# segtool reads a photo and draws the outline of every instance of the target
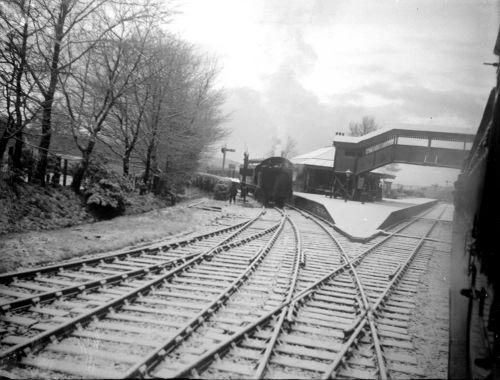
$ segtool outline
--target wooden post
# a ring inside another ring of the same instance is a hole
[[[67,159],[64,159],[63,170],[63,186],[66,186],[67,173],[68,161]]]

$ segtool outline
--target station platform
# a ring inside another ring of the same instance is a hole
[[[378,234],[380,230],[388,227],[418,213],[435,204],[438,200],[425,198],[385,199],[375,202],[367,202],[363,204],[358,201],[348,201],[346,202],[342,199],[335,199],[327,197],[324,195],[294,192],[294,202],[297,206],[305,209],[334,223],[337,228],[346,235],[352,238],[362,240],[366,240]]]

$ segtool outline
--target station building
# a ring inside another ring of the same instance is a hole
[[[359,200],[363,197],[366,201],[380,200],[390,189],[392,181],[396,176],[389,173],[382,168],[379,168],[354,177],[350,169],[337,170],[335,167],[335,147],[324,147],[292,158],[291,161],[294,165],[293,187],[294,191],[317,194],[323,194],[336,197],[344,197],[346,192],[349,199]]]

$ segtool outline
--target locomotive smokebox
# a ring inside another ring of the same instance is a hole
[[[253,182],[256,187],[256,193],[255,193],[257,200],[267,206],[273,205],[282,208],[286,200],[292,196],[292,185],[293,165],[290,161],[283,157],[270,157],[263,161],[255,168]]]

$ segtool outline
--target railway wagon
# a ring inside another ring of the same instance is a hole
[[[256,186],[255,195],[258,200],[266,206],[273,205],[282,208],[286,199],[292,197],[292,185],[293,165],[288,159],[281,157],[271,157],[266,159],[256,166],[254,171],[253,182],[254,186]]]

